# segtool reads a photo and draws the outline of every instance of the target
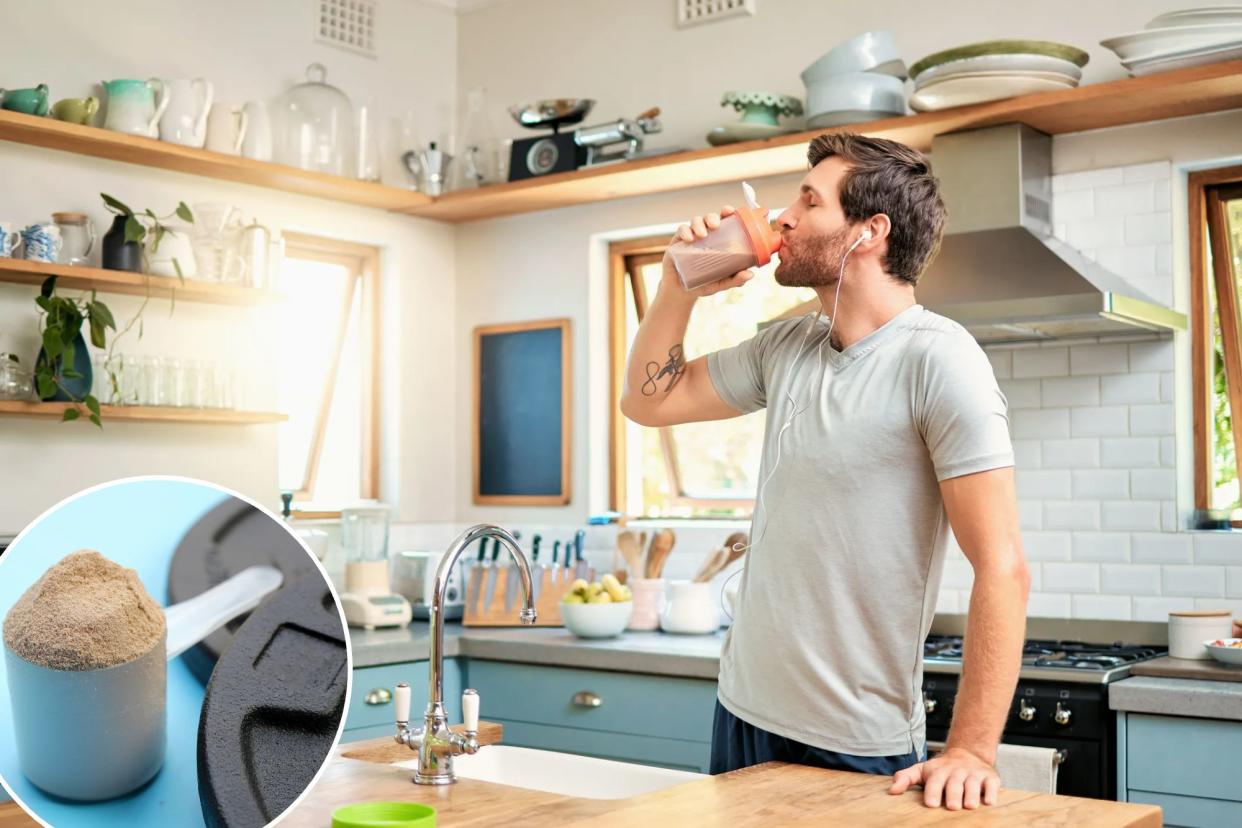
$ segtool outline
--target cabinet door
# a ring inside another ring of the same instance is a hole
[[[428,701],[429,666],[427,661],[354,669],[353,684],[342,742],[356,741],[395,733],[395,707],[390,694],[398,682],[407,682],[411,688],[411,719],[416,723],[420,722]],[[444,659],[443,689],[445,710],[451,722],[460,722],[461,669],[457,659]]]
[[[1125,756],[1127,787],[1132,790],[1242,802],[1242,786],[1237,782],[1238,770],[1234,759],[1242,748],[1242,722],[1129,713],[1127,717]]]

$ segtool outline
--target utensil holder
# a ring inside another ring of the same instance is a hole
[[[631,630],[653,631],[660,629],[660,617],[666,606],[666,580],[662,578],[649,579],[636,577],[628,582],[633,595],[634,611],[627,628]]]

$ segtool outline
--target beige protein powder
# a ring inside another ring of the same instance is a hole
[[[148,595],[135,570],[125,568],[93,550],[78,550],[55,564],[20,597],[4,619],[3,636],[6,647],[28,662],[57,670],[82,671],[113,667],[139,658],[165,639],[166,623],[162,608]]]

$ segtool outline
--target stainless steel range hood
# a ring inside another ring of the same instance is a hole
[[[1186,329],[1186,315],[1168,309],[1051,235],[1051,137],[1023,124],[1007,125],[938,136],[933,140],[932,162],[949,214],[941,249],[915,289],[918,300],[929,308],[962,324],[981,342],[1016,342],[1076,336],[1103,336],[1144,331],[1167,332]]]

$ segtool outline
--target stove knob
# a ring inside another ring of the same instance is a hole
[[[1029,705],[1024,698],[1020,702],[1020,709],[1018,715],[1021,720],[1027,722],[1033,721],[1036,715],[1036,709],[1033,705]]]
[[[1071,718],[1071,710],[1062,706],[1063,705],[1058,701],[1054,715],[1054,720],[1057,724],[1065,726],[1069,725]]]
[[[936,699],[928,696],[925,690],[923,693],[923,700],[926,714],[931,714],[935,712],[938,703]]]

